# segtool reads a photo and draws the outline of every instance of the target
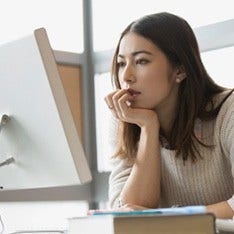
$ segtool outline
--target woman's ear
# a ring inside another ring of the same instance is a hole
[[[175,72],[175,80],[178,84],[179,83],[184,80],[187,76],[185,71],[184,66],[182,66],[182,65],[178,67]]]

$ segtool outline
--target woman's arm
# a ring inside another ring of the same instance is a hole
[[[234,140],[233,142],[234,134],[234,96],[233,94],[228,97],[228,98],[223,105],[219,113],[217,121],[217,126],[221,125],[222,126],[218,128],[221,129],[220,137],[220,140],[224,154],[227,158],[230,163],[233,164],[234,162]],[[229,201],[224,201],[217,203],[209,205],[207,207],[208,212],[214,213],[217,218],[233,218],[234,214],[234,194],[233,197],[228,200]],[[234,165],[230,165],[232,169],[232,175],[234,179]]]
[[[233,218],[234,214],[234,213],[231,207],[228,203],[227,201],[223,201],[215,204],[212,204],[207,206],[207,211],[212,213],[218,218],[229,219]]]
[[[130,175],[127,180],[120,195],[124,204],[132,204],[145,207],[151,208],[155,208],[159,205],[160,191],[160,153],[159,134],[158,127],[153,123],[149,123],[147,125],[141,128],[141,132],[138,149],[135,162],[132,168]]]
[[[132,204],[144,207],[157,207],[159,203],[160,191],[160,155],[159,132],[160,126],[157,114],[155,111],[148,109],[131,107],[126,103],[133,101],[134,97],[127,90],[121,89],[123,90],[118,90],[108,95],[105,99],[108,105],[112,107],[111,110],[114,116],[121,121],[138,125],[141,130],[136,156],[134,163],[129,174],[124,176],[125,184],[121,183],[122,185],[120,195],[121,201],[125,204]],[[115,174],[115,178],[111,179],[111,185],[112,207],[116,205],[116,194],[113,193],[113,188],[117,186],[115,180],[120,180],[120,176]],[[122,172],[119,170],[118,174]]]
[[[219,114],[220,118],[217,120],[217,124],[220,120],[221,121],[220,125],[221,125],[220,141],[224,152],[228,159],[231,164],[233,179],[234,177],[234,164],[233,166],[234,160],[234,112],[234,94],[233,94],[229,96],[229,97],[225,102]],[[212,204],[207,206],[208,211],[214,213],[217,218],[233,218],[234,214],[234,194],[233,197],[226,201],[218,202],[220,203]]]

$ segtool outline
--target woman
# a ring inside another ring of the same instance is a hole
[[[159,13],[146,16],[130,24],[122,33],[114,55],[112,72],[116,90],[104,98],[112,113],[119,120],[118,137],[118,147],[115,156],[115,166],[111,174],[109,184],[110,208],[122,207],[124,209],[140,209],[175,206],[194,205],[206,205],[209,212],[213,212],[218,218],[231,218],[234,214],[234,110],[234,95],[232,91],[216,84],[207,73],[202,63],[196,38],[191,28],[185,20],[175,15],[168,13]]]

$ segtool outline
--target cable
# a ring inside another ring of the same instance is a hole
[[[1,230],[0,234],[3,234],[5,227],[1,217],[1,214],[0,217]]]
[[[11,157],[7,159],[2,162],[0,162],[0,167],[10,164],[16,161],[15,160],[13,157]]]
[[[28,230],[22,231],[24,230],[20,231],[18,231],[10,233],[11,234],[24,234],[31,233],[29,234],[34,233],[36,234],[37,232],[38,234],[43,233],[57,233],[64,234],[66,233],[65,229],[64,231],[60,230],[30,230],[32,231]]]

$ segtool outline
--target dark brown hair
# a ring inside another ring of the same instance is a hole
[[[172,149],[176,149],[176,157],[181,156],[185,162],[190,154],[192,161],[195,161],[201,156],[194,143],[197,141],[205,147],[210,147],[197,139],[194,133],[194,123],[197,118],[207,121],[216,117],[223,103],[230,94],[230,92],[219,105],[215,107],[212,100],[213,96],[227,89],[218,85],[214,82],[208,74],[201,60],[198,44],[193,31],[187,22],[180,17],[166,12],[146,16],[130,24],[122,33],[113,58],[112,69],[112,77],[116,87],[120,88],[118,77],[117,57],[121,40],[128,32],[133,32],[153,42],[166,56],[172,66],[183,66],[187,77],[181,82],[178,93],[178,106],[174,121],[168,141]],[[118,134],[118,147],[115,156],[131,159],[135,157],[137,149],[137,145],[140,135],[140,129],[137,125],[119,121]],[[207,110],[209,104],[211,108]]]

